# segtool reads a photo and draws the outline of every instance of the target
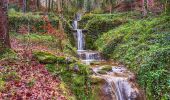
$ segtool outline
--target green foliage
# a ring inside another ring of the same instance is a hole
[[[2,51],[0,51],[0,60],[7,60],[18,59],[17,55],[13,50],[9,49],[5,49]]]
[[[86,44],[87,48],[91,49],[95,49],[97,47],[94,44],[94,43],[97,39],[98,38],[105,32],[107,32],[109,30],[117,27],[132,20],[131,18],[137,19],[138,18],[136,13],[120,13],[116,14],[93,14],[85,15],[85,17],[83,17],[81,23],[80,21],[80,26],[83,27],[88,30],[88,33],[86,33]],[[85,25],[84,27],[85,23],[87,23],[86,27]]]
[[[6,67],[2,66],[1,65],[0,79],[0,92],[1,92],[5,90],[6,90],[6,82],[11,81],[17,82],[18,81],[21,79],[17,73],[13,68],[9,66],[4,66]]]
[[[40,34],[36,33],[38,34],[34,33],[27,34],[21,35],[20,35],[16,33],[17,34],[14,33],[10,33],[14,35],[15,35],[17,39],[21,40],[25,40],[23,39],[27,40],[31,40],[33,42],[41,42],[42,41],[47,42],[51,42],[49,41],[54,42],[56,38],[53,37],[53,36],[42,34],[38,33]]]
[[[0,92],[4,90],[5,88],[5,82],[0,76]]]
[[[75,42],[74,35],[73,35],[71,23],[68,22],[70,21],[65,21],[61,22],[65,25],[63,25],[64,27],[64,31],[67,35],[69,40],[70,40],[71,45],[75,46]]]
[[[91,94],[90,91],[89,85],[90,83],[88,77],[89,71],[89,67],[85,65],[78,63],[74,63],[72,64],[64,64],[56,66],[57,65],[46,65],[46,68],[55,75],[59,75],[61,78],[69,87],[73,92],[77,99],[85,100],[89,100]],[[75,68],[76,67],[78,68]]]
[[[43,15],[41,15],[38,13],[26,13],[24,14],[20,12],[16,12],[14,9],[10,9],[9,12],[9,27],[11,31],[18,31],[19,28],[23,25],[30,26],[30,30],[32,28],[36,29],[37,32],[44,32],[45,30],[44,31],[42,27],[45,23],[45,21],[43,19]],[[54,28],[55,27],[58,28],[59,18],[56,16],[52,15],[48,15],[49,17],[50,22]]]
[[[103,33],[103,35],[99,37],[95,43],[95,46],[97,46],[98,50],[102,52],[106,57],[116,60],[125,64],[133,71],[137,74],[137,78],[139,83],[141,86],[145,91],[148,99],[151,100],[168,100],[165,98],[169,98],[170,90],[169,86],[170,74],[169,68],[170,64],[170,40],[169,42],[170,36],[170,24],[168,24],[170,21],[170,17],[165,15],[162,15],[156,18],[150,18],[133,21],[133,20],[128,23],[122,25],[105,33]]]

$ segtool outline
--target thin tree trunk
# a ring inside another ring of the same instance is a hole
[[[51,0],[49,0],[48,3],[48,12],[50,12],[51,8]]]
[[[0,45],[6,48],[10,48],[11,47],[10,44],[9,36],[8,23],[7,10],[8,4],[7,0],[0,0]]]
[[[146,0],[142,0],[142,6],[143,12],[143,16],[146,16],[147,14],[147,10],[146,3],[147,5]]]
[[[37,0],[36,2],[36,6],[37,12],[40,8],[40,0]]]
[[[23,12],[24,14],[26,11],[26,4],[27,6],[26,2],[27,4],[26,0],[23,0],[22,6]]]
[[[54,4],[54,0],[52,0],[51,4],[51,8],[53,11]]]

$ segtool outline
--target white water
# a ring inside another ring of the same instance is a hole
[[[96,75],[102,78],[107,82],[107,86],[104,89],[106,93],[109,93],[110,98],[113,98],[110,100],[115,100],[113,99],[120,100],[136,100],[140,99],[141,100],[140,98],[140,94],[138,89],[137,88],[135,83],[132,82],[131,83],[129,79],[135,79],[135,76],[130,72],[126,69],[122,67],[113,66],[112,69],[112,71],[107,73],[108,74],[99,74],[98,71],[101,70],[102,66],[95,68],[93,68],[93,71],[99,75]]]
[[[78,28],[78,21],[76,20],[74,20],[73,24],[73,28],[76,29]]]
[[[77,29],[77,40],[78,44],[77,42],[78,46],[78,51],[80,51],[84,50],[84,47],[83,43],[84,45],[84,40],[82,30],[81,29]]]

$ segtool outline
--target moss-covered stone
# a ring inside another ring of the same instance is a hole
[[[90,75],[90,80],[92,84],[102,84],[106,81],[105,80],[98,76],[92,75],[91,77]]]
[[[92,65],[98,65],[102,62],[95,61],[90,63]]]
[[[107,71],[103,70],[100,70],[96,73],[103,74],[107,74]]]
[[[60,56],[56,56],[50,53],[46,52],[39,51],[35,51],[34,50],[33,55],[40,63],[48,64],[59,63],[66,63],[66,58],[61,56],[59,57]]]
[[[112,71],[112,66],[108,65],[106,65],[102,67],[101,71],[106,71],[109,72],[107,71]]]

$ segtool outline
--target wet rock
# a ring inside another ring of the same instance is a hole
[[[91,62],[91,65],[98,65],[102,62],[93,61],[95,62]]]
[[[91,76],[90,77],[91,83],[94,84],[101,84],[105,82],[105,80],[103,78],[93,75]]]
[[[107,71],[103,70],[100,70],[96,73],[103,74],[107,74]]]
[[[76,72],[79,72],[80,70],[78,65],[74,65],[73,69],[75,73]]]
[[[112,66],[108,65],[106,65],[102,67],[101,70],[105,71],[109,72],[107,71],[112,71]]]

